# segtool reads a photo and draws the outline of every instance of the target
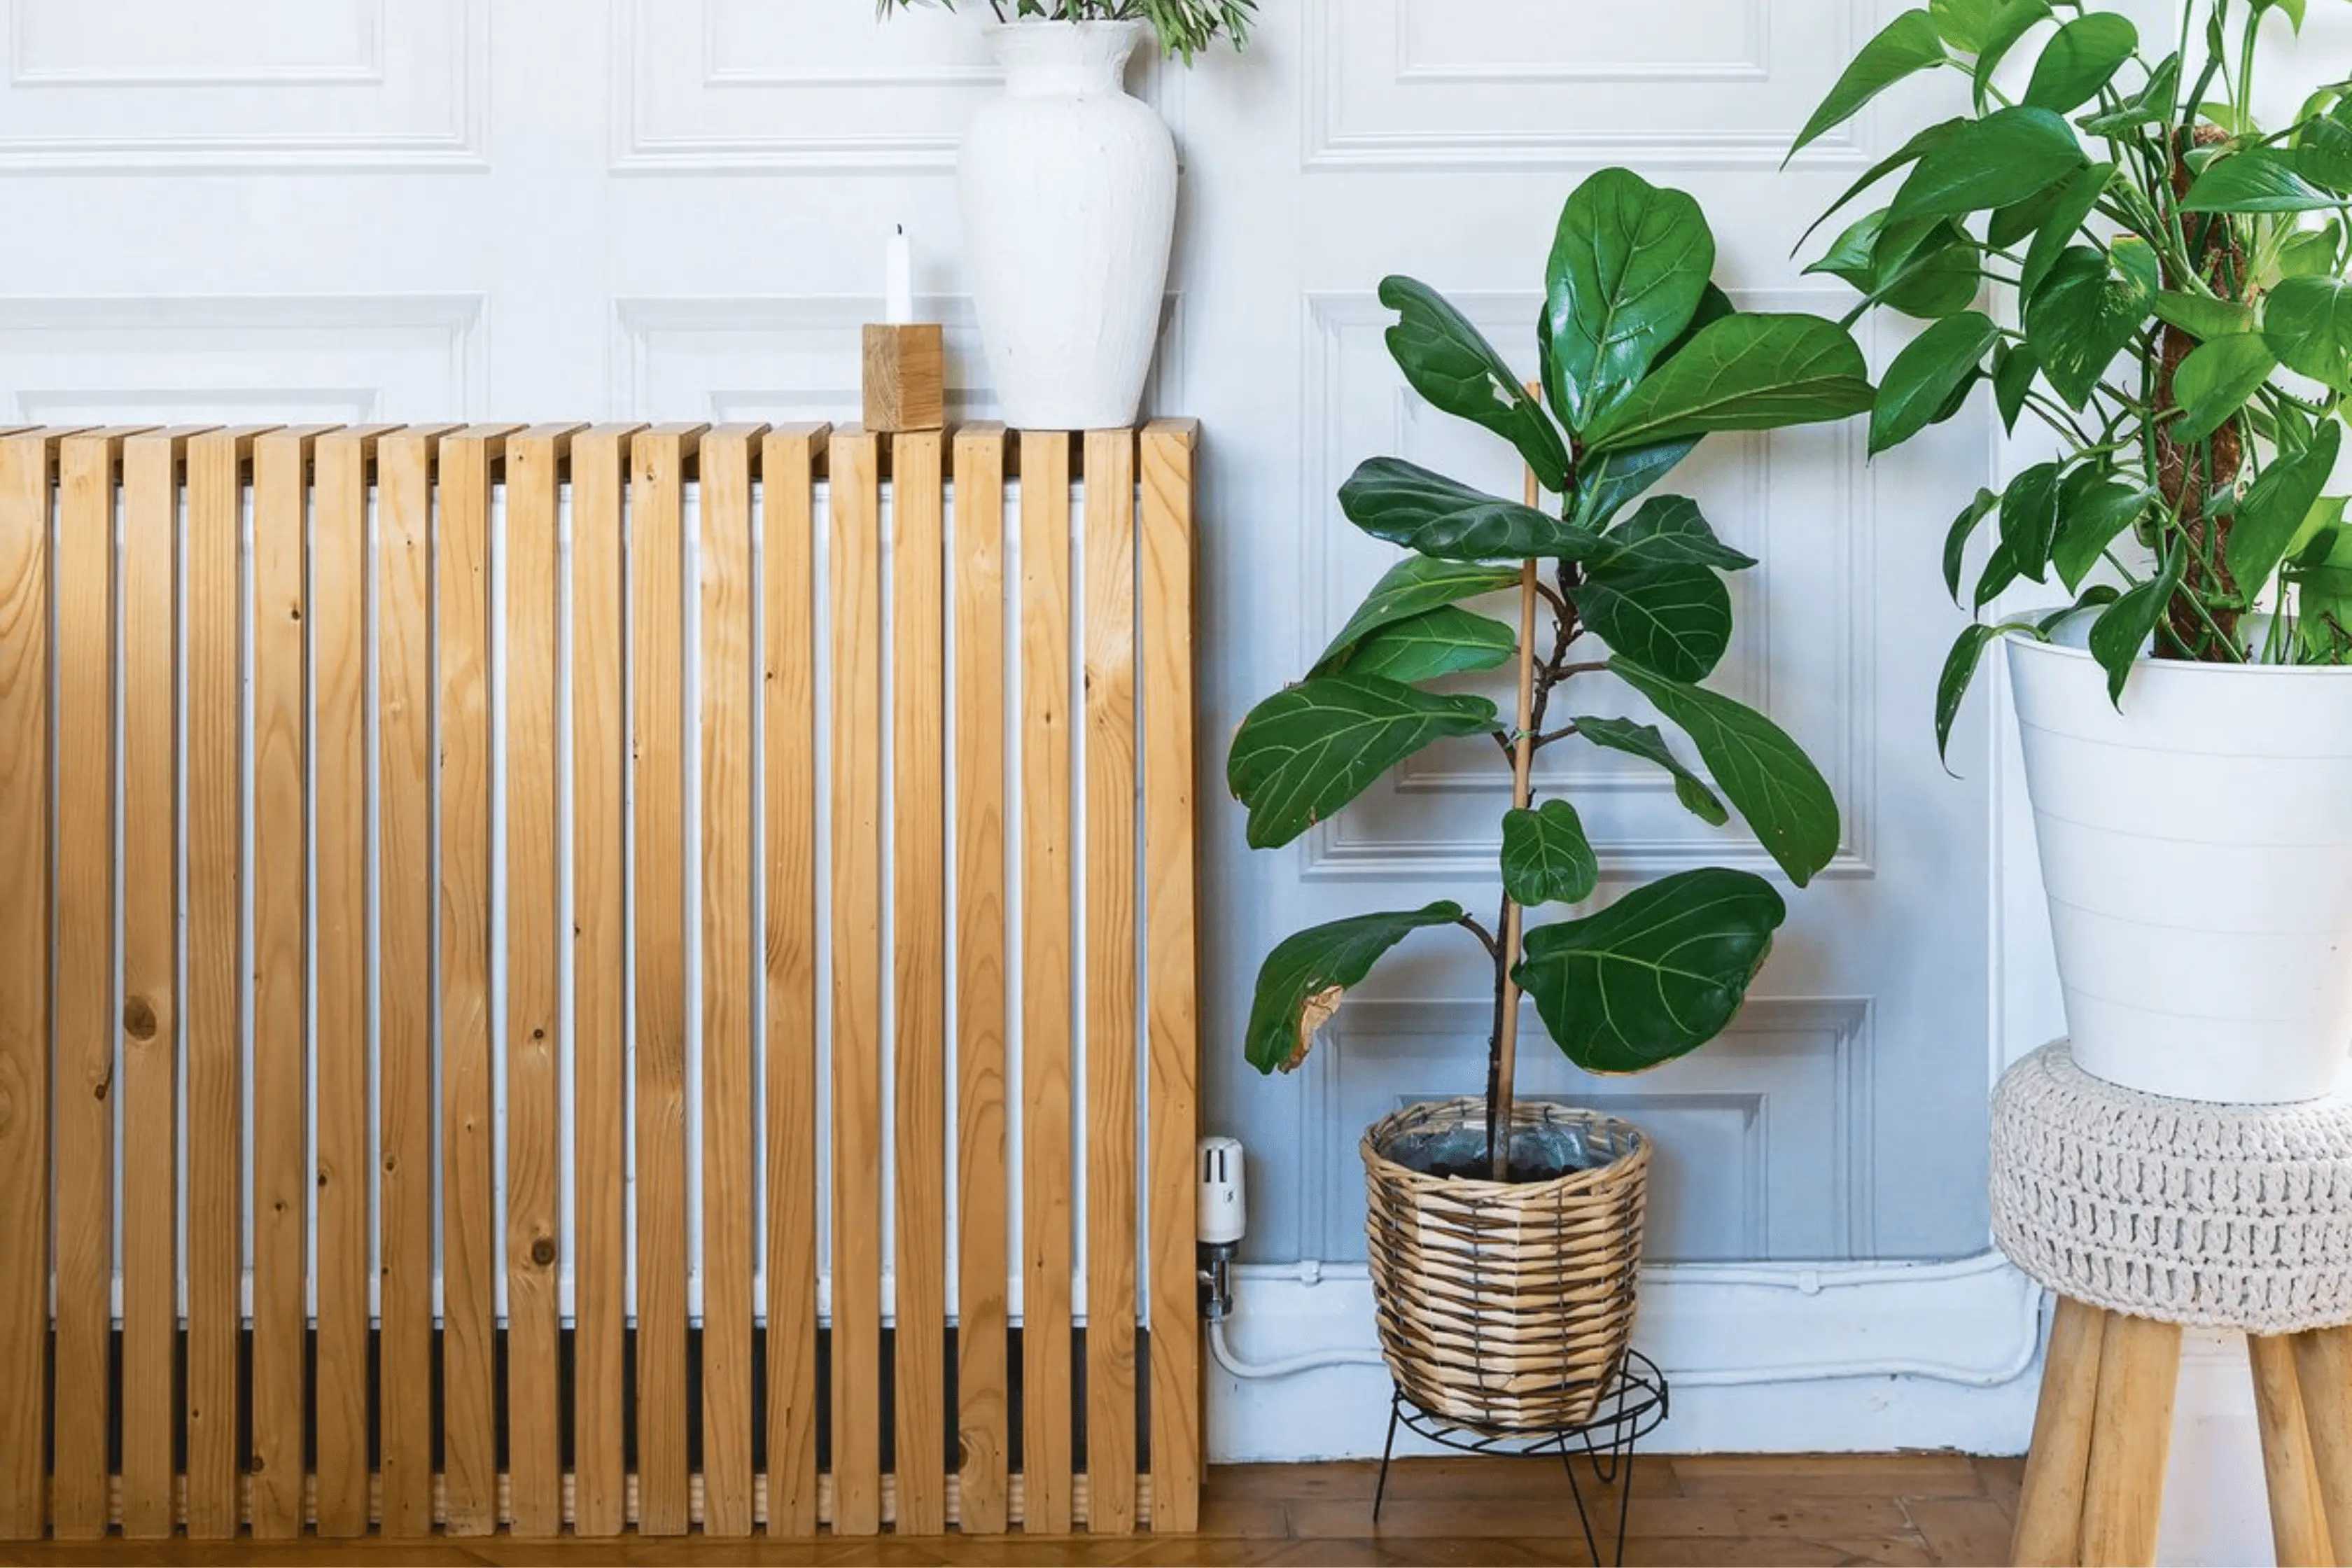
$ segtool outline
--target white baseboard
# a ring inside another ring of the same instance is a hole
[[[1799,1266],[1769,1264],[1668,1266],[1645,1271],[1636,1343],[1665,1371],[1673,1390],[1670,1419],[1645,1445],[1658,1452],[1825,1452],[1947,1447],[1992,1455],[2022,1453],[2029,1440],[2038,1375],[2042,1292],[1995,1254],[1948,1263]],[[1212,1363],[1208,1440],[1213,1459],[1237,1462],[1378,1457],[1386,1433],[1391,1384],[1380,1366],[1342,1366],[1271,1382],[1240,1379]],[[1239,1271],[1230,1337],[1236,1354],[1251,1362],[1375,1345],[1370,1284],[1362,1266],[1248,1267]]]

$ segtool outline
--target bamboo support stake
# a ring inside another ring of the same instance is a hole
[[[1496,1079],[1490,1109],[1489,1147],[1491,1177],[1499,1182],[1507,1180],[1520,992],[1512,976],[1519,956],[1524,911],[1506,896],[1505,906],[1500,1008],[1498,1016]],[[1532,735],[1538,563],[1528,559],[1522,569],[1517,724],[1514,755],[1514,809],[1526,810],[1531,802]],[[1532,507],[1540,502],[1540,489],[1531,469],[1525,479],[1526,502]]]

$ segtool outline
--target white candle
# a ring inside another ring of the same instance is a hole
[[[886,325],[911,325],[915,321],[913,294],[911,245],[902,224],[897,226],[889,239],[887,256]]]

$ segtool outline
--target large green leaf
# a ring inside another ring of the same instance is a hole
[[[1416,931],[1459,922],[1465,913],[1458,904],[1441,900],[1416,911],[1375,913],[1349,918],[1297,932],[1277,944],[1261,965],[1245,1038],[1245,1059],[1262,1074],[1294,1070],[1303,1062],[1319,1028],[1336,1013],[1347,990],[1360,984],[1381,958]]]
[[[1601,452],[1587,452],[1578,465],[1578,520],[1588,527],[1604,526],[1626,505],[1650,489],[1692,453],[1700,438],[1692,437],[1643,447]]]
[[[2083,468],[2069,475],[2061,489],[2058,532],[2051,551],[2051,561],[2070,593],[2076,592],[2110,544],[2145,514],[2155,495],[2146,485],[2114,478],[2095,468]]]
[[[2089,652],[2107,673],[2111,702],[2118,705],[2131,669],[2146,649],[2180,581],[2183,552],[2177,547],[2168,552],[2156,577],[2129,590],[2104,610],[2088,633]]]
[[[1865,360],[1849,334],[1834,323],[1804,314],[1743,313],[1724,318],[1704,328],[1689,345],[1659,367],[1585,435],[1589,450],[1635,448],[1715,431],[1766,429],[1842,418],[1867,410],[1873,398]]]
[[[1616,405],[1691,322],[1707,289],[1716,257],[1716,242],[1697,203],[1685,192],[1659,189],[1626,169],[1613,168],[1596,173],[1575,190],[1563,206],[1546,275],[1551,401],[1571,430],[1580,432]]]
[[[2339,207],[2344,201],[2306,182],[2292,164],[2291,154],[2270,149],[2257,149],[2218,159],[2205,168],[2181,204],[2186,212],[2248,214],[2294,213]]]
[[[2138,45],[2138,31],[2127,18],[2113,13],[2093,11],[2062,26],[2039,57],[2022,103],[2064,115],[2095,98],[2131,57]]]
[[[1792,738],[1760,712],[1705,688],[1680,682],[1620,657],[1610,661],[1612,669],[1689,735],[1720,791],[1748,823],[1762,845],[1799,887],[1806,884],[1835,857],[1842,837],[1838,807],[1825,780]]]
[[[1565,489],[1570,457],[1558,428],[1482,333],[1435,290],[1411,278],[1391,277],[1381,283],[1379,297],[1384,305],[1400,312],[1400,320],[1385,335],[1391,354],[1413,389],[1437,409],[1482,426],[1511,442],[1546,489],[1556,493]]]
[[[1391,680],[1344,675],[1313,677],[1265,700],[1246,717],[1235,738],[1228,762],[1228,786],[1248,808],[1247,841],[1253,849],[1284,846],[1350,803],[1383,773],[1439,739],[1496,731],[1502,722],[1493,701],[1477,696],[1432,694]]]
[[[2000,540],[2008,559],[2020,574],[2038,583],[2043,580],[2057,531],[2062,487],[2059,466],[2043,462],[2022,470],[2008,486],[2000,504]]]
[[[1996,405],[2007,431],[2013,434],[2042,367],[2028,344],[2010,342],[1996,351],[1992,376]]]
[[[1970,121],[1962,116],[1928,125],[1913,135],[1903,146],[1864,172],[1812,223],[1798,241],[1800,248],[1829,217],[1844,209],[1854,198],[1898,169],[1916,163],[1929,152],[1959,133]]]
[[[1948,759],[1949,737],[1965,694],[1972,683],[1985,649],[2000,634],[2000,627],[1973,622],[1963,630],[1950,650],[1938,679],[1935,719],[1939,759]]]
[[[2225,558],[2232,580],[2248,597],[2259,593],[2291,549],[2333,476],[2343,446],[2343,427],[2332,420],[2319,426],[2310,445],[2299,452],[2276,458],[2242,497],[2226,544]]]
[[[1978,50],[1973,75],[1977,107],[1981,113],[1987,103],[1994,72],[2011,49],[2036,25],[2051,16],[2051,9],[2047,0],[2006,0],[1992,16]]]
[[[1536,809],[1515,809],[1506,814],[1502,825],[1501,873],[1506,894],[1514,901],[1529,909],[1551,903],[1575,904],[1591,896],[1599,882],[1598,858],[1574,807],[1565,800],[1551,800]]]
[[[2205,439],[2237,416],[2278,367],[2278,361],[2262,333],[2246,332],[2216,339],[2195,349],[2179,365],[2174,379],[2174,395],[2183,414],[2170,433],[2176,441],[2189,443]]]
[[[1606,563],[1612,568],[1677,563],[1701,564],[1729,572],[1756,566],[1757,560],[1722,542],[1714,532],[1695,500],[1678,496],[1652,498],[1631,517],[1607,532],[1606,540],[1614,548]]]
[[[1696,564],[1666,563],[1628,569],[1595,568],[1570,593],[1582,621],[1614,651],[1675,679],[1696,682],[1713,670],[1728,647],[1733,624],[1729,593],[1714,568]]]
[[[2264,330],[2273,351],[2291,369],[2341,392],[2352,392],[2352,283],[2334,276],[2304,276],[2286,279],[2272,290],[2265,309]]]
[[[1787,912],[1779,891],[1753,874],[1717,868],[1680,873],[1631,891],[1594,916],[1541,926],[1528,934],[1523,960],[1514,973],[1558,1046],[1580,1068],[1599,1073],[1640,1072],[1686,1054],[1711,1040],[1732,1021]]]
[[[2352,127],[2335,119],[2314,118],[2305,122],[2297,136],[2294,163],[2297,172],[2307,180],[2338,194],[2352,193]]]
[[[2026,304],[2026,337],[2051,384],[2071,406],[2081,409],[2115,360],[2129,344],[2152,310],[2150,297],[2133,280],[2115,275],[2104,252],[2089,247],[2072,247],[2057,261]]]
[[[1339,494],[1344,514],[1367,533],[1444,561],[1470,562],[1535,558],[1584,561],[1606,552],[1600,534],[1526,505],[1490,495],[1399,458],[1384,457],[1367,460],[1343,485]]]
[[[1652,763],[1671,775],[1678,800],[1688,810],[1712,826],[1722,826],[1728,821],[1728,811],[1711,788],[1675,756],[1659,728],[1622,718],[1581,716],[1570,721],[1578,735],[1594,745]]]
[[[2083,119],[2079,123],[2088,135],[2123,141],[2142,129],[2168,122],[2176,110],[2179,87],[2180,56],[2177,50],[2151,68],[2141,90],[2124,100],[2116,109]]]
[[[1873,455],[1903,443],[1937,419],[1958,392],[1976,376],[1991,347],[2000,341],[2000,328],[1982,312],[1969,311],[1935,323],[1896,356],[1885,375],[1872,416],[1869,447]]]
[[[1408,685],[1450,675],[1492,669],[1508,661],[1517,649],[1517,635],[1513,626],[1454,605],[1445,605],[1387,626],[1369,637],[1344,660],[1344,672],[1358,677],[1375,676]]]
[[[1850,119],[1890,86],[1919,71],[1943,63],[1947,58],[1936,24],[1927,10],[1906,10],[1865,45],[1814,112],[1790,148],[1790,157],[1828,132]]]
[[[2072,174],[2088,163],[2072,129],[2063,118],[2043,109],[2018,107],[2000,110],[1979,121],[1969,121],[1927,153],[1906,180],[1893,202],[1890,222],[1919,217],[1954,217],[2021,202]]]
[[[1520,569],[1437,560],[1413,554],[1397,563],[1387,572],[1317,662],[1312,674],[1333,673],[1360,642],[1381,628],[1444,606],[1514,587],[1520,579]]]
[[[2020,297],[2030,299],[2062,257],[2065,255],[2117,171],[2112,162],[2092,164],[2071,177],[2035,236],[2021,268]]]
[[[2160,290],[2152,300],[2154,312],[2159,320],[2182,330],[2200,342],[2255,331],[2257,325],[2253,310],[2245,304],[2176,290]]]

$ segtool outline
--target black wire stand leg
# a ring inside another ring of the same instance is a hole
[[[1400,1425],[1438,1445],[1468,1454],[1524,1458],[1558,1456],[1568,1480],[1590,1561],[1598,1568],[1607,1521],[1595,1521],[1578,1473],[1580,1461],[1591,1468],[1596,1484],[1594,1503],[1616,1494],[1615,1563],[1622,1564],[1630,1519],[1633,1461],[1637,1441],[1662,1425],[1668,1413],[1668,1387],[1663,1373],[1650,1359],[1630,1349],[1590,1418],[1580,1426],[1565,1428],[1488,1428],[1427,1413],[1401,1392],[1392,1394],[1391,1418],[1371,1513],[1377,1524],[1392,1464]]]

